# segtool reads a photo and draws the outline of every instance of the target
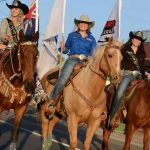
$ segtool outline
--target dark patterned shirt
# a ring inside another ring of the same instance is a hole
[[[140,71],[144,76],[145,72],[144,65],[145,58],[145,54],[141,52],[142,51],[138,49],[135,55],[133,51],[131,48],[126,49],[125,46],[121,51],[123,57],[122,64],[122,69],[129,70],[131,71],[136,70]]]

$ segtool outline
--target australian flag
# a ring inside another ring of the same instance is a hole
[[[36,4],[36,0],[33,0],[31,5],[29,9],[29,11],[27,15],[25,15],[24,24],[24,33],[27,35],[34,35],[34,34],[36,31],[36,24],[38,23],[37,20],[37,15],[36,17],[37,12],[35,11],[37,11],[36,6],[37,8]]]

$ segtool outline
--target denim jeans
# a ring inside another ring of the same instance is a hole
[[[126,90],[128,86],[131,81],[136,79],[137,78],[132,75],[124,75],[122,80],[119,85],[113,101],[111,106],[109,114],[110,118],[113,118],[119,107],[121,102],[122,97]]]
[[[49,98],[51,100],[56,98],[60,91],[61,91],[63,87],[66,83],[70,76],[73,71],[74,67],[76,64],[80,64],[82,63],[80,59],[78,58],[68,58],[65,63],[61,71],[61,72],[60,76],[55,85],[53,89]]]

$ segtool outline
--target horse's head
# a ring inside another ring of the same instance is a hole
[[[115,41],[111,38],[107,44],[103,46],[97,47],[97,49],[95,51],[91,67],[93,71],[100,75],[104,78],[108,77],[112,80],[120,80],[121,78],[121,64],[122,56],[120,50],[121,47],[123,43],[121,42]]]
[[[22,73],[24,86],[27,93],[33,93],[35,86],[34,72],[38,54],[37,43],[39,37],[39,33],[37,32],[32,36],[25,36],[23,32],[24,31],[20,31],[19,35],[20,39],[19,49],[18,53],[20,62],[21,71]]]

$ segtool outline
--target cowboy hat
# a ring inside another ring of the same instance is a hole
[[[74,19],[74,22],[77,27],[78,25],[78,24],[82,22],[90,24],[89,25],[89,29],[93,27],[95,23],[94,21],[90,21],[89,16],[85,15],[81,15],[80,18],[81,19]]]
[[[12,4],[13,5],[8,5],[6,2],[7,7],[11,9],[14,8],[20,8],[23,12],[25,16],[27,14],[29,10],[28,6],[22,3],[18,0],[14,0]]]
[[[143,32],[139,31],[136,32],[132,33],[134,32],[130,32],[129,35],[130,39],[133,39],[134,38],[144,42],[146,39],[143,39]]]

